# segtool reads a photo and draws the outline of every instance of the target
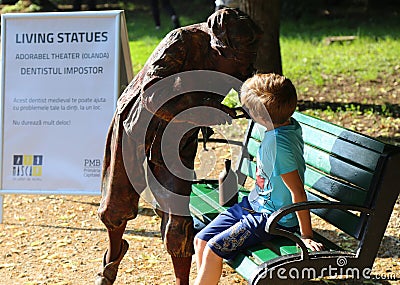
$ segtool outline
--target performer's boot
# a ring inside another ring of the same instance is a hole
[[[129,247],[129,245],[127,241],[126,240],[122,240],[120,255],[113,261],[106,264],[106,260],[107,250],[105,253],[103,258],[102,267],[101,265],[100,270],[97,274],[95,282],[95,285],[112,285],[117,277],[118,267],[123,257],[126,253]]]

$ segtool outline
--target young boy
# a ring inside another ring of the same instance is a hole
[[[295,110],[297,103],[297,96],[295,88],[290,80],[277,74],[258,74],[244,82],[241,91],[241,103],[253,119],[267,128],[257,154],[257,165],[255,186],[248,196],[241,201],[222,213],[195,236],[195,246],[198,276],[194,284],[199,285],[204,284],[208,285],[217,284],[221,275],[223,259],[232,259],[240,249],[271,239],[272,235],[265,231],[266,221],[273,212],[286,205],[307,200],[303,182],[304,178],[305,164],[303,156],[303,143],[301,128],[297,121],[291,117]],[[309,211],[303,210],[296,213],[287,215],[280,220],[279,226],[293,232],[300,230],[302,240],[310,250],[318,251],[322,249],[322,244],[314,242]]]

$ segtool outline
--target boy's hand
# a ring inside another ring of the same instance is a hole
[[[304,243],[306,246],[308,248],[313,251],[320,251],[324,249],[324,245],[318,242],[317,242],[310,238],[301,238]]]

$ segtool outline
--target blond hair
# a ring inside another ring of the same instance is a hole
[[[266,74],[257,74],[245,81],[241,88],[241,92],[240,97],[243,107],[249,111],[252,116],[259,117],[263,117],[265,120],[266,112],[268,112],[273,124],[282,124],[289,120],[296,108],[297,104],[297,95],[295,87],[289,79],[284,76],[272,73]]]

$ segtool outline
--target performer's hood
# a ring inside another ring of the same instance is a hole
[[[210,15],[207,21],[207,25],[210,30],[212,38],[211,44],[218,49],[231,49],[237,58],[243,58],[255,57],[257,52],[259,42],[262,36],[262,31],[253,21],[248,15],[238,9],[226,8],[217,11]]]

